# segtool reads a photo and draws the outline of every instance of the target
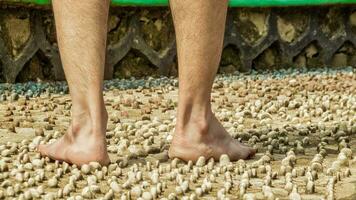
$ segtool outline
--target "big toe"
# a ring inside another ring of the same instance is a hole
[[[232,159],[235,160],[244,159],[242,160],[250,159],[255,155],[256,151],[256,150],[248,146],[238,142],[234,141],[233,144],[233,154]]]
[[[49,156],[49,145],[47,144],[48,145],[41,144],[37,146],[37,151],[43,156]]]
[[[256,149],[252,148],[249,147],[249,154],[246,159],[250,159],[255,156],[256,152],[257,152]]]
[[[37,147],[38,151],[43,157],[47,157],[53,160],[57,160],[63,162],[61,161],[65,161],[67,162],[66,158],[62,155],[64,154],[62,153],[57,152],[58,147],[53,144],[47,144],[45,145],[40,145]],[[61,152],[67,152],[63,150],[62,150]]]

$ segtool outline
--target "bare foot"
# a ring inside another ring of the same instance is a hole
[[[179,158],[186,161],[190,160],[195,161],[201,156],[203,156],[208,159],[209,158],[213,158],[218,161],[222,154],[227,154],[230,158],[233,161],[241,159],[248,159],[254,156],[256,152],[254,149],[247,146],[233,139],[227,132],[221,124],[211,112],[210,119],[205,123],[188,123],[185,130],[176,130],[169,151],[169,158]]]
[[[89,123],[82,123],[75,127],[71,126],[67,133],[55,142],[51,144],[41,145],[38,146],[38,150],[42,156],[46,156],[54,160],[62,161],[80,166],[87,163],[96,161],[102,165],[108,165],[110,161],[107,151],[105,133],[105,131],[98,133],[98,131],[93,131]]]

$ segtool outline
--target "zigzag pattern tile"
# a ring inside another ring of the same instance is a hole
[[[293,58],[303,51],[305,47],[314,42],[320,44],[320,54],[322,61],[325,65],[331,65],[331,60],[333,56],[344,43],[348,42],[356,46],[356,33],[352,31],[349,17],[356,7],[342,7],[343,12],[342,21],[338,22],[344,26],[344,33],[335,38],[330,38],[320,29],[324,19],[323,9],[313,8],[297,8],[300,9],[308,9],[308,20],[306,29],[296,40],[291,43],[286,42],[282,40],[278,32],[277,24],[278,8],[271,8],[267,18],[266,25],[268,29],[266,36],[258,40],[258,42],[252,45],[245,41],[234,24],[233,19],[233,13],[239,11],[235,9],[229,10],[227,21],[225,36],[224,47],[232,46],[239,51],[242,65],[241,70],[246,71],[252,69],[254,60],[273,44],[277,45],[281,54],[282,64],[292,64]],[[6,47],[4,38],[0,37],[0,63],[2,63],[2,71],[5,81],[12,83],[16,81],[16,78],[27,62],[35,55],[37,51],[42,51],[53,66],[54,76],[56,80],[64,80],[64,75],[57,46],[51,44],[46,37],[45,28],[42,21],[41,12],[31,12],[31,36],[20,53],[14,58]],[[121,61],[130,50],[138,51],[156,67],[161,75],[168,75],[170,70],[168,66],[173,62],[176,56],[176,47],[174,39],[164,48],[158,52],[151,48],[145,40],[142,34],[138,17],[131,17],[128,30],[122,38],[115,43],[108,46],[108,53],[105,74],[106,79],[113,78],[114,66]]]

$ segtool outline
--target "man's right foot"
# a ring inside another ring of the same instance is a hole
[[[68,163],[75,164],[79,166],[86,164],[90,162],[97,162],[103,165],[108,165],[110,161],[107,151],[105,132],[105,129],[100,131],[93,131],[88,120],[75,127],[71,126],[67,133],[55,142],[50,144],[42,145],[38,145],[38,150],[42,156],[46,156],[54,160],[64,161]]]
[[[109,165],[110,161],[109,157],[106,151],[106,142],[101,141],[106,138],[99,138],[91,136],[87,137],[80,137],[74,138],[68,133],[67,133],[55,142],[51,144],[41,145],[38,146],[38,149],[42,156],[46,156],[52,159],[66,162],[71,164],[75,164],[79,166],[93,162],[97,162],[103,165]]]
[[[212,112],[209,117],[210,119],[202,123],[200,122],[189,122],[183,130],[176,129],[173,138],[169,151],[169,158],[179,158],[186,161],[196,161],[200,156],[204,156],[206,158],[213,158],[218,161],[222,154],[226,154],[229,156],[230,160],[235,161],[241,159],[248,159],[254,156],[256,152],[254,149],[247,146],[233,139],[224,128],[221,123],[215,117]]]

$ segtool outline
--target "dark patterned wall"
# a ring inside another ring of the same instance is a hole
[[[320,7],[260,8],[233,8],[229,10],[225,36],[224,49],[219,72],[226,73],[256,69],[262,70],[278,68],[293,67],[356,66],[356,6],[334,7]],[[108,35],[108,53],[105,74],[107,79],[113,78],[136,77],[152,75],[177,75],[177,70],[174,29],[168,7],[160,8],[112,8],[110,17]],[[63,80],[64,76],[56,43],[53,16],[50,9],[18,8],[11,8],[3,6],[0,10],[0,82],[16,82],[44,80]]]

